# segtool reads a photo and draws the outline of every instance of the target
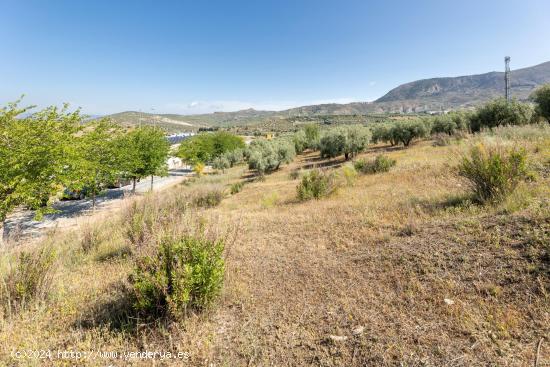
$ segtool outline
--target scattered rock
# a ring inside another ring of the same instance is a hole
[[[445,298],[444,301],[447,305],[453,305],[455,302],[451,299]]]
[[[346,336],[341,336],[333,335],[329,335],[329,339],[335,342],[341,342],[346,340],[349,338]]]

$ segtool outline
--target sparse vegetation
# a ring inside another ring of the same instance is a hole
[[[396,163],[396,160],[390,158],[384,155],[379,155],[371,160],[361,159],[354,162],[354,166],[356,170],[364,174],[372,174],[389,171]]]
[[[304,201],[312,199],[320,199],[328,196],[334,192],[338,187],[337,181],[334,173],[330,173],[319,169],[315,169],[303,175],[301,183],[297,187],[297,196],[300,201]]]
[[[484,145],[479,145],[472,148],[469,157],[463,157],[458,169],[459,175],[468,180],[476,198],[480,203],[501,201],[506,197],[514,190],[520,181],[524,180],[528,177],[527,162],[527,156],[525,150],[516,148],[508,149],[501,147],[488,147]]]
[[[230,191],[231,195],[234,195],[240,192],[244,186],[244,182],[240,181],[242,182],[237,182],[232,184],[230,188]]]
[[[214,207],[220,205],[225,195],[223,188],[212,187],[214,188],[208,188],[202,189],[195,193],[193,197],[193,204],[197,207],[205,208],[209,208]]]
[[[138,260],[136,267],[130,278],[135,298],[134,306],[139,313],[147,317],[171,316],[176,318],[185,315],[191,310],[201,310],[209,306],[220,292],[224,277],[224,262],[223,258],[224,242],[220,240],[216,241],[211,241],[204,238],[184,237],[176,241],[167,240],[161,243],[155,255],[144,257]]]
[[[0,301],[5,315],[10,315],[18,311],[27,306],[31,301],[44,299],[47,296],[51,286],[53,266],[55,259],[55,254],[51,248],[44,248],[33,252],[20,252],[17,259],[2,280],[2,287],[0,287]]]

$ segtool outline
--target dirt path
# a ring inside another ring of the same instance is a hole
[[[21,240],[31,238],[35,239],[40,237],[45,234],[48,230],[54,229],[65,229],[77,226],[84,221],[92,221],[94,217],[102,215],[111,210],[118,209],[126,198],[131,196],[132,187],[129,185],[120,188],[110,189],[97,198],[95,212],[92,208],[92,201],[90,198],[82,200],[76,200],[58,201],[53,206],[56,212],[51,214],[45,215],[41,221],[34,220],[34,212],[29,210],[21,210],[17,211],[7,219],[3,231],[3,237],[5,242],[10,243],[17,243]],[[183,181],[186,177],[190,175],[191,171],[187,169],[175,169],[169,171],[169,175],[165,177],[154,177],[153,186],[154,191],[164,190]],[[146,178],[137,183],[135,191],[139,194],[147,193],[151,188],[150,178]]]

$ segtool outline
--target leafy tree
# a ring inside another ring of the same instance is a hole
[[[318,124],[306,124],[304,127],[304,132],[307,144],[307,148],[316,150],[318,147],[319,142],[320,138],[320,128]]]
[[[124,147],[123,154],[126,158],[123,167],[126,176],[133,180],[133,185],[132,192],[135,192],[136,181],[147,176],[151,176],[151,190],[153,190],[153,176],[157,175],[161,176],[166,175],[167,171],[166,160],[168,156],[170,147],[163,131],[159,128],[151,126],[141,126],[127,133],[124,139]]]
[[[207,163],[227,152],[239,149],[243,149],[245,146],[243,139],[231,133],[223,131],[216,131],[218,132],[200,134],[185,140],[181,143],[177,155],[181,158],[188,162],[193,163],[201,162],[202,163]]]
[[[455,121],[449,116],[441,115],[443,116],[438,116],[434,118],[432,123],[431,130],[432,135],[437,133],[442,134],[453,135],[458,127]]]
[[[45,213],[52,211],[49,199],[61,189],[68,179],[69,173],[67,169],[74,151],[72,144],[74,135],[78,131],[82,118],[78,110],[69,113],[67,105],[60,109],[56,107],[49,107],[26,117],[22,116],[33,107],[19,108],[18,101],[0,109],[0,227],[3,227],[3,223],[8,215],[17,207],[22,205],[36,210],[37,220]]]
[[[215,158],[212,163],[212,167],[216,169],[216,170],[220,170],[224,171],[225,169],[230,168],[231,165],[228,159],[224,156],[220,156],[220,157]]]
[[[413,121],[402,121],[395,123],[390,132],[393,140],[403,143],[404,146],[409,146],[411,142],[415,139],[424,137],[427,135],[428,131],[425,124],[419,120]]]
[[[230,167],[232,167],[243,162],[244,158],[244,149],[235,149],[231,151],[226,152],[221,156],[228,160]]]
[[[528,105],[514,100],[508,101],[503,98],[499,98],[484,105],[476,110],[476,111],[470,118],[470,128],[472,132],[478,132],[485,128],[492,128],[507,125],[524,125],[529,123],[533,113],[533,109]]]
[[[97,122],[92,123],[85,126],[80,135],[75,138],[76,145],[75,158],[70,165],[73,178],[69,187],[72,189],[86,189],[92,194],[92,204],[94,209],[95,207],[97,194],[110,182],[114,181],[121,173],[124,168],[125,159],[122,138],[122,132],[119,126],[106,119],[102,119]]]
[[[255,169],[262,175],[267,172],[275,171],[279,168],[281,164],[290,163],[295,156],[294,144],[285,139],[270,140],[272,141],[262,139],[254,141],[250,144],[248,161],[250,169]]]
[[[308,143],[305,131],[303,130],[298,130],[293,136],[293,140],[295,148],[296,153],[301,154],[307,147],[308,149]]]
[[[341,126],[327,131],[321,139],[319,145],[321,152],[321,156],[326,157],[333,158],[338,156],[344,154],[346,160],[367,148],[370,138],[370,130],[360,125],[351,125],[349,126]]]
[[[539,116],[545,119],[550,123],[550,84],[547,84],[534,91],[531,98],[536,104],[536,111]]]

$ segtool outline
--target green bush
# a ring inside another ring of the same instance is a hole
[[[358,174],[354,166],[350,165],[347,165],[343,166],[341,171],[344,178],[347,186],[354,186],[357,178]]]
[[[499,126],[512,125],[524,125],[530,123],[532,117],[533,111],[532,107],[527,104],[521,103],[516,100],[507,101],[503,98],[499,98],[486,104],[478,109],[470,117],[470,128],[472,132],[478,132],[485,128],[491,129]]]
[[[159,247],[156,254],[139,259],[135,268],[129,279],[135,296],[134,306],[140,314],[150,317],[168,316],[177,317],[185,314],[190,310],[201,310],[211,305],[220,292],[223,284],[224,274],[224,261],[223,256],[224,242],[220,240],[216,241],[211,241],[204,238],[184,237],[177,241],[165,241]]]
[[[449,116],[443,115],[435,117],[432,123],[431,130],[431,134],[442,134],[453,135],[458,128],[457,123]]]
[[[388,157],[384,155],[378,155],[375,159],[369,160],[364,159],[358,160],[354,162],[354,166],[356,170],[364,174],[371,174],[389,171],[391,167],[395,166],[396,162],[395,160]]]
[[[223,156],[217,157],[215,158],[212,163],[212,166],[214,169],[223,171],[226,169],[231,167],[231,163],[230,162],[226,157],[222,155]]]
[[[301,182],[297,187],[297,196],[300,201],[304,201],[312,199],[319,199],[330,195],[337,189],[338,185],[334,174],[317,169],[304,175]]]
[[[216,157],[220,157],[224,153],[239,149],[245,149],[245,144],[242,138],[228,132],[222,131],[212,132],[210,132],[199,134],[183,141],[178,149],[177,155],[184,160],[193,164],[198,162],[205,163],[213,161]]]
[[[44,298],[50,289],[55,258],[55,253],[49,248],[43,248],[39,251],[33,252],[21,252],[16,262],[4,277],[2,287],[0,287],[0,298],[4,311],[11,313],[19,310],[25,307],[30,301]]]
[[[529,178],[529,173],[527,167],[527,157],[525,149],[507,149],[496,147],[487,148],[483,145],[479,145],[471,149],[469,156],[463,157],[458,169],[458,174],[467,180],[473,191],[476,200],[481,203],[490,202],[497,202],[501,201],[514,191],[520,181]]]
[[[230,188],[230,192],[232,196],[233,195],[239,193],[242,189],[244,185],[244,182],[237,182],[233,184],[232,184]]]
[[[210,188],[212,189],[207,189],[196,192],[193,197],[192,202],[194,206],[199,207],[208,208],[218,206],[222,201],[225,195],[223,189],[219,188]]]

